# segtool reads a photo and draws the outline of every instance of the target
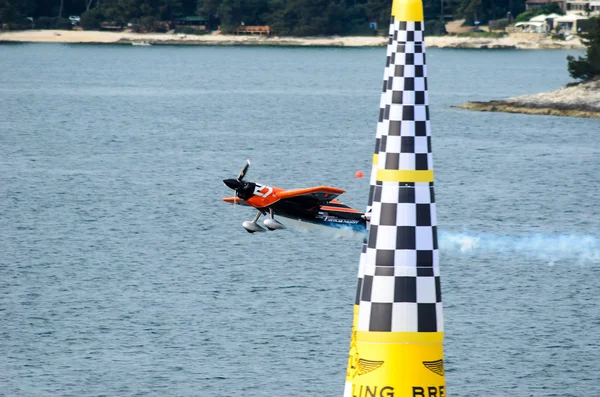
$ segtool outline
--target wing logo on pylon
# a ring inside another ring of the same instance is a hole
[[[444,364],[443,359],[438,359],[440,360],[432,361],[423,361],[423,365],[428,369],[437,374],[437,375],[444,376]]]
[[[357,376],[363,375],[371,372],[377,369],[383,365],[385,361],[381,361],[367,360],[360,357],[356,341],[356,332],[357,331],[353,330],[351,340],[347,373],[347,380],[351,381]]]
[[[377,369],[383,365],[385,361],[376,361],[363,359],[359,359],[358,363],[357,374],[359,375],[363,375],[373,371]]]

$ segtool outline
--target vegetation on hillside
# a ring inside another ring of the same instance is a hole
[[[564,14],[560,7],[557,3],[548,3],[538,7],[524,12],[516,16],[516,22],[523,22],[528,21],[532,18],[539,15],[544,15],[557,14],[561,15]]]
[[[571,77],[585,81],[594,79],[600,75],[600,18],[593,18],[594,23],[588,30],[580,34],[582,41],[587,48],[585,57],[576,57],[571,56],[567,56],[568,64],[568,69]]]
[[[68,16],[74,15],[81,16],[80,25],[86,29],[97,29],[104,23],[126,26],[130,23],[142,30],[150,30],[157,21],[170,21],[183,16],[202,15],[210,18],[212,27],[219,25],[224,32],[229,32],[240,25],[269,25],[277,35],[327,35],[372,34],[371,24],[376,23],[381,30],[386,31],[390,13],[391,0],[0,0],[0,27],[7,29],[55,28],[69,28]],[[436,21],[465,18],[469,24],[475,21],[485,22],[505,17],[509,11],[515,16],[524,10],[524,0],[423,0],[425,16],[431,33],[444,34],[443,25]]]

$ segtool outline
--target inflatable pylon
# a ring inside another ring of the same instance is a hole
[[[425,51],[423,35],[423,9],[421,0],[393,0],[390,34],[371,179],[371,188],[367,210],[371,210],[367,237],[361,254],[351,342],[344,397],[446,397],[443,355],[443,323],[431,146],[427,88]]]

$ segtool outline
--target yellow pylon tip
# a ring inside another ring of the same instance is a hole
[[[422,0],[393,0],[392,9],[391,13],[394,17],[396,21],[416,22],[424,20],[423,11],[423,7]]]

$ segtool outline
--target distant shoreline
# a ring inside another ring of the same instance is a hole
[[[311,47],[381,47],[387,44],[388,39],[380,36],[360,36],[308,37],[303,38],[293,37],[270,37],[223,35],[218,34],[196,35],[163,34],[149,33],[145,34],[121,32],[91,31],[29,30],[27,31],[16,31],[0,32],[0,42],[38,42],[67,43],[104,44],[115,44],[132,45],[133,43],[146,42],[152,45],[194,45],[217,46],[288,46]],[[425,43],[428,48],[502,49],[583,49],[584,47],[578,38],[568,41],[558,41],[536,34],[514,33],[501,38],[480,38],[451,36],[425,37]]]

